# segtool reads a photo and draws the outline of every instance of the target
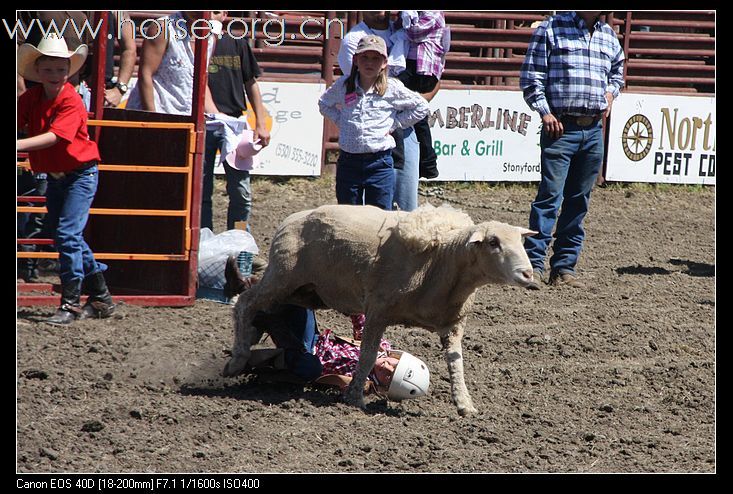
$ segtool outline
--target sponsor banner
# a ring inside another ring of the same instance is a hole
[[[439,91],[430,103],[429,121],[440,174],[436,180],[445,181],[540,181],[540,152],[539,141],[541,126],[540,115],[529,108],[520,91],[462,90],[443,89]]]
[[[258,153],[259,164],[252,170],[252,174],[265,175],[319,176],[321,170],[323,130],[323,119],[318,109],[318,100],[325,89],[325,84],[311,83],[260,82],[257,83],[261,92],[264,106],[269,114],[266,124],[271,136],[270,144]],[[254,114],[248,102],[248,120],[253,128],[255,123]],[[214,173],[224,173],[223,165],[217,165]]]
[[[258,154],[260,164],[252,170],[251,174],[268,175],[320,176],[322,157],[323,119],[318,110],[318,100],[325,89],[325,85],[317,83],[301,83],[267,82],[259,81],[258,83],[265,108],[268,113],[266,124],[271,136],[270,144]],[[254,128],[256,120],[248,100],[247,117],[250,127]],[[224,168],[219,162],[218,153],[214,170],[214,174],[225,174]],[[123,97],[119,107],[124,108],[128,102],[129,90]],[[130,90],[136,83],[138,78],[133,78],[129,83]]]
[[[623,93],[613,105],[609,134],[606,179],[612,181],[643,182],[715,185],[716,138],[715,131],[716,107],[715,97],[698,97]]]

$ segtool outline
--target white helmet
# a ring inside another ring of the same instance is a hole
[[[423,361],[409,353],[401,351],[391,350],[389,355],[400,360],[395,370],[392,380],[387,392],[387,397],[392,400],[399,401],[405,399],[415,398],[426,395],[430,384],[430,375],[428,367]]]

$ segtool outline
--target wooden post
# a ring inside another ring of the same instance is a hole
[[[190,219],[191,233],[191,247],[190,252],[192,257],[189,274],[190,295],[195,296],[198,264],[197,260],[200,237],[200,222],[203,173],[203,157],[205,146],[205,126],[204,103],[208,69],[208,58],[207,54],[208,38],[195,39],[195,47],[194,72],[191,121],[194,123],[196,140],[194,153],[192,179],[193,187],[191,198],[191,215]],[[198,18],[210,19],[210,11],[200,11]],[[200,37],[205,35],[205,31],[201,29],[196,32]]]
[[[334,61],[337,55],[334,51],[337,45],[332,37],[330,31],[328,37],[326,37],[326,26],[328,25],[329,21],[335,19],[336,15],[335,11],[327,11],[326,13],[323,32],[324,40],[322,62],[322,78],[328,86],[333,82],[334,76],[334,71],[333,69]]]
[[[335,11],[327,11],[325,16],[324,29],[323,34],[324,38],[321,73],[321,79],[325,82],[326,86],[330,86],[333,82],[334,78],[334,64],[337,54],[334,52],[337,45],[333,39],[330,32],[326,38],[326,26],[331,19],[336,17]],[[333,173],[333,166],[326,166],[327,154],[327,149],[326,145],[329,141],[332,124],[324,117],[323,122],[322,151],[321,169],[320,171],[321,175],[328,173]]]
[[[106,58],[107,48],[107,37],[109,30],[108,24],[109,20],[108,11],[96,12],[94,17],[103,22],[94,41],[94,51],[92,59],[92,65],[93,69],[90,87],[91,93],[90,111],[95,119],[101,119],[103,115],[105,83]],[[101,129],[90,129],[90,137],[97,142]]]
[[[630,43],[631,34],[632,16],[632,12],[627,10],[626,14],[624,28],[624,41],[623,48],[624,54],[626,58],[626,62],[624,65],[624,71],[623,75],[625,80],[627,75],[628,69],[628,63]]]

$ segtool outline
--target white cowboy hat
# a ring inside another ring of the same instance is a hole
[[[23,78],[31,81],[40,82],[40,78],[37,71],[35,62],[39,57],[44,56],[63,58],[70,59],[69,77],[79,71],[87,57],[88,51],[87,45],[82,44],[74,51],[69,51],[65,40],[56,36],[54,33],[41,40],[37,47],[29,43],[24,43],[18,48],[17,55],[17,71]]]

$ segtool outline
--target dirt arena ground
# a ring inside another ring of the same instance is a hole
[[[228,380],[219,377],[232,341],[231,306],[201,300],[186,309],[120,306],[116,318],[103,321],[82,321],[62,329],[39,322],[52,308],[19,308],[17,316],[17,472],[716,472],[715,429],[715,188],[614,185],[595,189],[586,223],[587,241],[578,269],[588,289],[543,287],[540,291],[490,285],[479,290],[463,343],[468,387],[480,413],[463,419],[450,402],[448,376],[437,336],[416,328],[389,328],[386,335],[397,348],[408,350],[427,362],[432,372],[431,393],[425,398],[396,404],[368,396],[366,413],[344,405],[335,391],[320,387],[265,383],[257,375]],[[438,206],[445,200],[469,213],[477,222],[492,219],[525,226],[535,187],[444,184],[423,184],[420,198]],[[331,179],[273,181],[260,179],[254,181],[255,206],[251,226],[260,247],[266,254],[275,226],[290,213],[336,201]],[[319,313],[319,324],[349,334],[348,318],[326,311]],[[217,229],[223,229],[225,200],[223,182],[217,181]]]

